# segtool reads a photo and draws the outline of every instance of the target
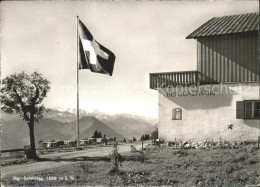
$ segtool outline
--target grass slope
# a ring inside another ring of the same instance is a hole
[[[78,185],[89,186],[99,185],[100,186],[186,186],[223,186],[236,187],[248,185],[255,185],[260,183],[259,178],[260,174],[259,167],[259,160],[260,150],[250,145],[245,148],[233,149],[196,149],[182,150],[184,149],[175,150],[170,147],[162,147],[164,148],[152,147],[145,151],[145,160],[142,164],[139,159],[132,159],[140,157],[140,153],[129,153],[122,156],[129,159],[123,162],[119,173],[111,174],[112,163],[107,161],[83,161],[70,165],[65,166],[49,171],[43,171],[25,175],[28,176],[43,177],[43,181],[31,180],[26,181],[24,180],[19,181],[19,185],[24,185],[51,186],[55,185],[60,186]],[[17,181],[12,180],[12,177],[2,179],[4,185],[16,185]],[[50,181],[45,178],[53,175],[58,178]],[[64,180],[65,175],[68,180]]]

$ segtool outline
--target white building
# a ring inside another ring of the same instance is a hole
[[[256,140],[260,134],[260,117],[259,78],[258,41],[259,17],[258,13],[247,14],[212,18],[188,36],[187,40],[192,38],[197,40],[197,69],[192,71],[178,72],[150,73],[150,88],[158,91],[159,123],[158,121],[159,138],[168,141],[182,141],[189,140],[200,141],[211,140],[218,141],[220,140],[235,141]]]

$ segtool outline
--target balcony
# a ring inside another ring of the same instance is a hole
[[[174,87],[178,86],[187,87],[194,85],[213,84],[219,84],[220,82],[213,79],[197,71],[186,71],[182,72],[172,72],[154,73],[150,73],[150,89],[155,89],[155,90],[160,87],[161,88]]]
[[[197,71],[184,71],[182,72],[172,72],[154,73],[150,73],[150,89],[155,89],[155,90],[160,87],[161,88],[174,87],[178,86],[187,87],[194,85],[213,84],[219,84],[219,82],[205,75],[204,75]]]
[[[197,71],[185,71],[183,72],[173,72],[155,73],[150,73],[150,89],[165,88],[170,86],[174,87],[179,86],[183,86],[183,87],[187,86],[196,85],[199,80],[199,75],[201,74]]]

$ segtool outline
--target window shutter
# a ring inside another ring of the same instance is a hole
[[[176,118],[176,110],[174,109],[172,109],[172,120],[175,120]]]
[[[179,109],[179,120],[182,120],[182,109]]]
[[[236,104],[236,119],[244,119],[245,118],[244,101],[237,101]]]

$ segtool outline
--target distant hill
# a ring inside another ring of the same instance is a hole
[[[68,111],[61,111],[53,109],[50,109],[50,112],[44,114],[44,118],[48,118],[51,119],[65,123],[68,123],[76,119],[76,114],[72,113]]]
[[[76,121],[69,123],[63,123],[55,120],[49,119],[42,119],[39,124],[35,125],[35,138],[36,146],[40,140],[44,141],[59,140],[73,140],[77,139],[76,132]],[[2,143],[1,145],[3,150],[8,149],[22,148],[25,145],[29,145],[30,140],[29,137],[29,131],[28,126],[22,119],[18,119],[13,121],[3,122],[1,139]],[[95,130],[100,131],[104,136],[104,134],[108,137],[115,137],[119,140],[123,140],[125,137],[120,134],[94,117],[90,116],[80,118],[80,138],[89,138],[93,136]]]
[[[1,111],[1,120],[2,122],[6,122],[16,120],[21,118],[17,115],[5,113],[4,111]]]
[[[80,117],[79,123],[80,121],[80,138],[91,138],[96,130],[99,132],[99,130],[102,134],[103,137],[104,133],[106,136],[111,138],[116,137],[118,141],[119,140],[123,140],[125,137],[120,134],[114,130],[116,128],[111,128],[105,124],[94,117],[92,116],[85,116],[81,118]],[[75,130],[76,125],[76,121],[69,123],[70,127],[71,125]],[[75,135],[71,137],[73,138],[71,139],[76,139],[76,135]]]
[[[24,120],[20,119],[19,119],[11,121],[5,122],[2,123],[1,145],[2,149],[9,149],[22,148],[24,144],[25,145],[28,145],[30,141],[29,136],[29,130],[28,126]],[[36,145],[39,140],[47,141],[63,139],[67,139],[70,137],[66,134],[61,134],[60,129],[64,128],[65,125],[62,123],[54,120],[48,119],[42,119],[35,127],[35,133]]]
[[[7,122],[2,122],[1,144],[1,148],[2,150],[11,148],[9,149],[22,148],[24,144],[25,145],[29,143],[28,141],[27,143],[27,138],[29,135],[28,125],[24,122],[22,120],[18,119],[19,120],[15,120]]]
[[[118,132],[129,139],[131,139],[135,136],[138,140],[143,134],[150,134],[156,127],[152,124],[145,121],[144,119],[140,118],[135,118],[130,116],[122,115],[115,115],[117,116],[112,116],[105,119],[101,119],[101,121],[108,125],[110,127],[114,129],[117,129]]]
[[[143,134],[149,134],[156,128],[155,125],[157,123],[157,119],[149,118],[141,116],[132,115],[128,114],[118,114],[113,116],[109,115],[96,111],[92,113],[88,113],[84,111],[80,111],[80,133],[81,131],[80,138],[91,137],[94,133],[95,130],[101,131],[102,135],[104,134],[108,137],[117,137],[118,139],[122,139],[125,137],[127,139],[131,139],[135,136],[138,140]],[[39,140],[47,141],[56,140],[71,140],[76,139],[75,132],[76,134],[76,115],[74,110],[68,111],[62,111],[54,109],[50,109],[50,112],[44,115],[44,119],[39,121],[41,122],[36,125],[35,129],[36,139],[36,145]],[[2,129],[2,149],[7,149],[20,148],[24,145],[29,143],[29,134],[28,125],[16,115],[12,115],[2,112],[1,111]]]
[[[95,111],[91,113],[88,113],[84,111],[80,111],[80,116],[94,116],[95,118],[109,126],[111,128],[115,130],[126,138],[131,139],[135,136],[138,140],[143,134],[150,134],[156,128],[155,125],[157,123],[157,119],[153,118],[146,117],[129,114],[123,114],[109,115],[102,113],[98,111]],[[45,115],[49,118],[57,120],[63,119],[63,121],[75,120],[76,118],[76,114],[71,111],[72,110],[68,111],[50,110],[52,111],[48,113]]]
[[[155,125],[157,123],[157,119],[141,116],[129,114],[123,114],[109,115],[102,113],[98,111],[95,111],[91,113],[88,113],[82,110],[80,110],[80,117],[88,116],[92,116],[107,125],[111,128],[115,130],[126,138],[131,139],[135,137],[139,139],[144,133],[149,134],[156,128]],[[75,121],[76,117],[76,115],[75,110],[65,110],[61,111],[56,109],[51,109],[50,113],[45,114],[45,117],[59,121],[64,122],[68,122]]]

